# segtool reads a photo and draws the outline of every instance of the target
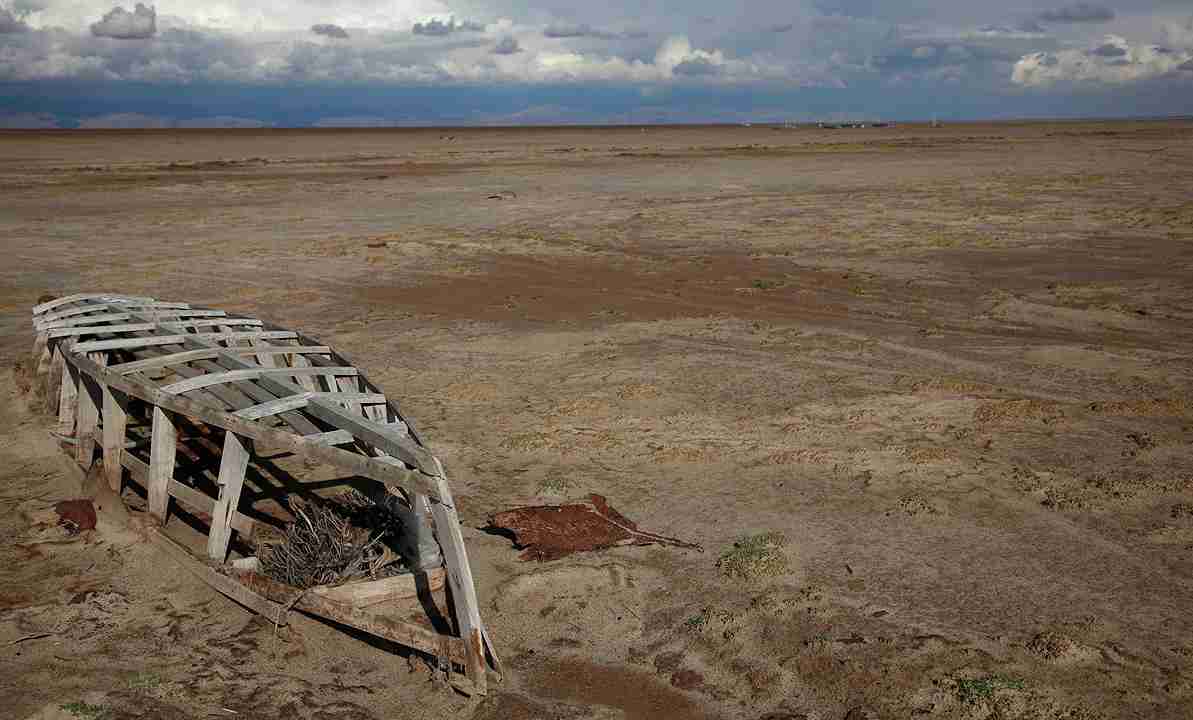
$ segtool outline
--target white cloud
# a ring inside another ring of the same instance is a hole
[[[1163,29],[1168,44],[1176,48],[1193,49],[1193,16],[1182,21],[1166,23]]]
[[[1107,35],[1102,43],[1090,49],[1066,49],[1053,52],[1034,53],[1023,56],[1015,65],[1012,72],[1012,82],[1023,86],[1046,87],[1060,83],[1123,84],[1156,78],[1179,71],[1182,65],[1193,59],[1193,53],[1176,51],[1152,45],[1133,45],[1121,36]]]
[[[28,27],[23,21],[19,19],[11,12],[7,8],[0,7],[0,34],[11,34],[28,31]]]
[[[156,8],[148,7],[141,3],[137,3],[133,12],[126,11],[123,7],[117,6],[104,15],[102,19],[90,25],[91,33],[96,36],[120,39],[142,39],[149,38],[156,34],[157,27],[156,23],[157,19]]]

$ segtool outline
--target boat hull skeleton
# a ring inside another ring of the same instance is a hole
[[[74,458],[87,470],[101,454],[105,481],[119,494],[126,479],[142,486],[155,522],[154,541],[215,589],[276,622],[284,622],[290,608],[321,616],[435,656],[447,669],[454,686],[468,693],[485,694],[487,670],[501,670],[480,617],[478,600],[450,488],[442,466],[395,403],[340,354],[302,334],[250,318],[175,302],[103,293],[72,295],[33,307],[34,359],[51,410],[57,413],[57,435],[73,439]],[[362,477],[384,486],[386,504],[399,513],[408,536],[400,544],[415,553],[413,574],[309,589],[294,600],[295,590],[255,573],[240,571],[227,561],[232,536],[249,537],[259,522],[241,504],[246,475],[260,448],[286,452],[338,469],[348,481]],[[201,435],[222,428],[223,446],[211,449],[219,464],[214,487],[208,493],[175,477],[179,452],[188,453],[185,432]],[[196,556],[166,533],[172,500],[209,518],[206,559]],[[414,599],[426,609],[430,595],[445,585],[455,629],[438,631],[429,620],[410,622],[393,618]],[[144,447],[148,428],[148,457],[139,456],[132,448]]]

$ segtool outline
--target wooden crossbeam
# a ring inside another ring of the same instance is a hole
[[[87,300],[106,300],[111,303],[132,302],[138,301],[147,302],[154,302],[154,298],[135,296],[125,296],[108,293],[82,293],[59,298],[34,306],[32,310],[32,315],[40,315],[59,306]]]
[[[199,333],[172,335],[164,335],[96,341],[89,341],[77,344],[74,348],[80,352],[93,352],[114,349],[132,349],[162,345],[183,344],[189,339],[200,339],[226,341],[248,339],[295,339],[298,335],[291,331],[262,331],[258,332],[233,332]]]
[[[254,380],[270,375],[291,375],[298,373],[325,375],[356,375],[359,371],[353,367],[267,368],[258,366],[246,369],[229,370],[218,373],[210,373],[179,381],[162,387],[162,391],[171,394],[180,394],[214,385],[247,380]]]
[[[170,353],[165,355],[122,363],[110,366],[111,371],[124,375],[136,372],[158,369],[205,359],[214,359],[218,354],[217,350],[193,350]]]
[[[225,311],[207,310],[190,310],[190,305],[186,303],[160,302],[152,303],[121,303],[109,305],[101,304],[92,304],[75,307],[34,318],[34,325],[39,328],[53,322],[68,318],[100,311],[114,310],[144,309],[151,312],[162,311],[186,311],[166,314],[184,314],[196,316],[208,316],[223,315]]]
[[[310,441],[330,445],[339,445],[354,442],[356,438],[351,432],[344,430],[336,430],[316,434],[306,435],[303,437]]]
[[[80,326],[59,328],[46,331],[49,339],[92,334],[109,334],[153,330],[156,326],[152,323],[127,323],[118,325]]]
[[[385,402],[385,396],[373,393],[328,393],[305,392],[288,396],[237,411],[235,415],[241,418],[253,420],[271,416],[287,411],[305,407],[312,398],[326,398],[340,403],[355,402],[371,404]]]
[[[378,448],[382,449],[402,462],[432,476],[438,472],[434,456],[425,448],[417,444],[410,436],[400,432],[393,426],[377,423],[362,416],[354,414],[331,402],[316,398],[309,402],[306,409],[308,413],[340,429],[348,430],[365,442]],[[332,368],[314,368],[325,371]],[[297,370],[291,367],[290,372]]]

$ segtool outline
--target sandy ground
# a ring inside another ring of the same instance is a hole
[[[0,359],[6,368],[29,352],[29,308],[41,293],[110,289],[242,311],[299,328],[344,351],[405,407],[445,461],[459,501],[486,621],[510,672],[482,703],[451,692],[419,662],[311,620],[279,631],[228,601],[113,525],[78,539],[36,524],[53,501],[77,495],[79,479],[45,433],[48,422],[3,378],[0,390],[0,704],[11,717],[82,717],[96,708],[107,717],[495,718],[1188,718],[1193,686],[1193,123],[991,125],[831,131],[748,128],[0,134]],[[703,544],[705,552],[631,547],[540,564],[521,563],[507,539],[481,530],[491,512],[597,492],[646,529]],[[773,574],[729,578],[717,559],[743,536],[778,531],[787,539]]]

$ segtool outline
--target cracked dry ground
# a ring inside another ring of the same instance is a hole
[[[1193,698],[1193,124],[1141,123],[995,125],[838,132],[752,128],[461,130],[450,144],[433,131],[3,134],[0,173],[7,210],[0,219],[0,355],[11,364],[29,348],[28,309],[42,292],[114,289],[242,311],[299,328],[344,351],[405,407],[446,462],[460,503],[486,620],[510,672],[488,699],[469,702],[435,681],[420,663],[312,621],[278,633],[116,530],[63,539],[35,521],[76,482],[43,432],[47,422],[12,392],[4,396],[0,580],[1,702],[19,717],[71,717],[62,704],[85,703],[113,717],[840,718],[1186,718]],[[551,502],[596,491],[645,529],[701,543],[707,552],[629,547],[541,564],[521,564],[507,539],[481,531],[489,514],[518,505]],[[743,537],[768,534],[768,562],[717,563]]]

